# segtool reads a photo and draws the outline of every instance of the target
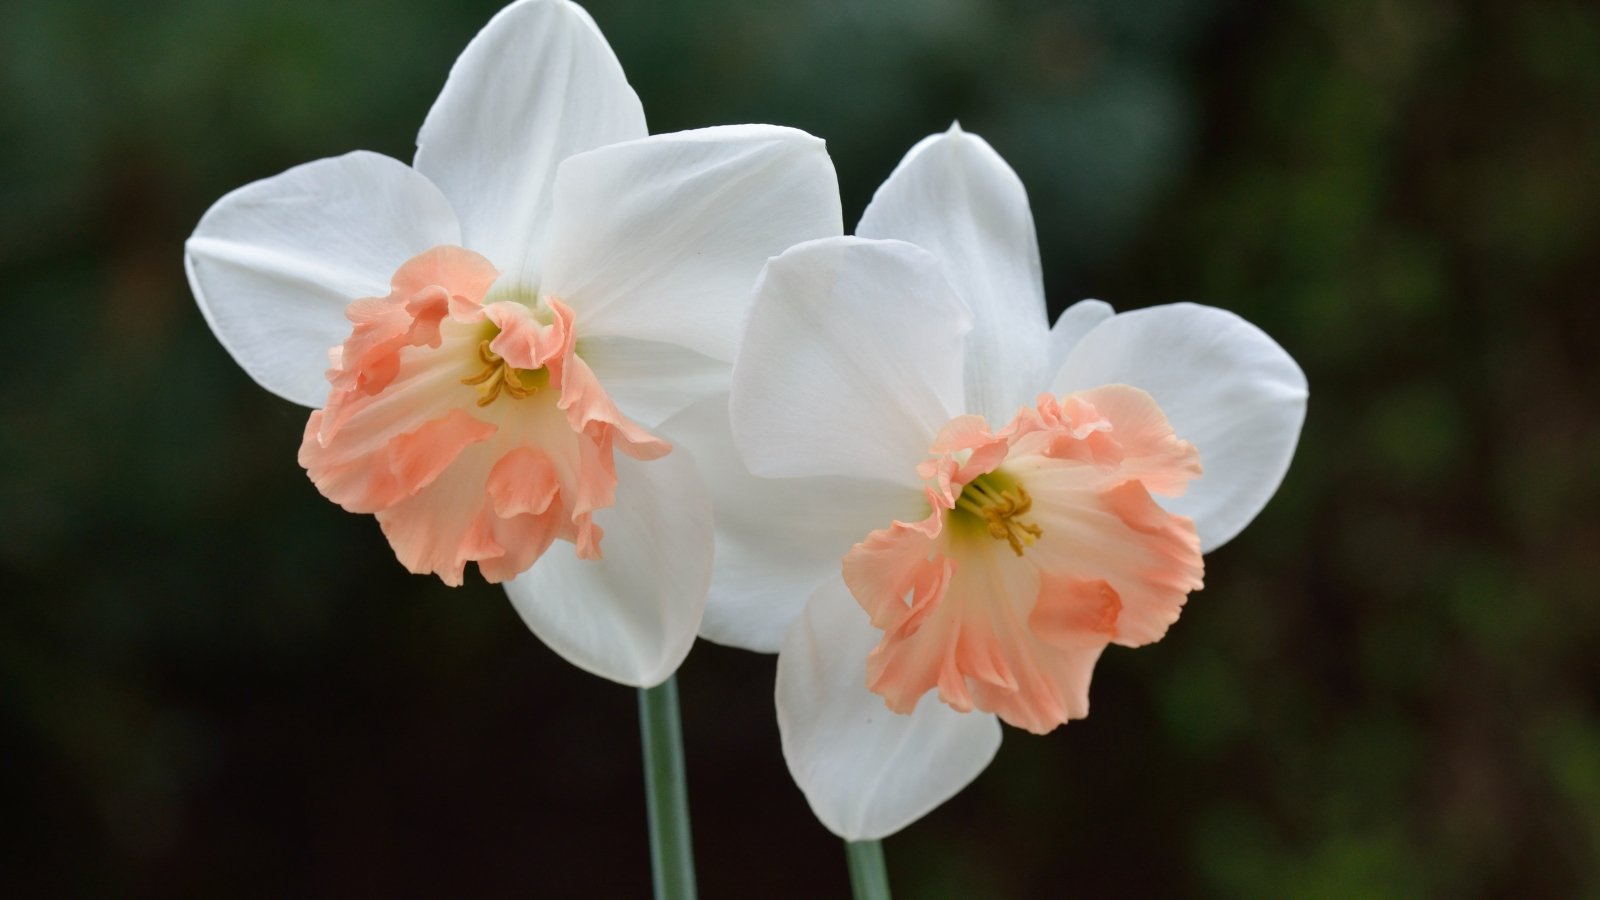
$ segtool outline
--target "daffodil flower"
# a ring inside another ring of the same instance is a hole
[[[999,746],[1001,721],[1040,734],[1088,713],[1091,670],[1107,645],[1139,646],[1161,638],[1202,579],[1202,554],[1230,540],[1261,510],[1284,476],[1303,421],[1308,387],[1296,363],[1262,331],[1223,310],[1183,303],[1121,314],[1097,300],[1078,303],[1048,326],[1033,219],[1019,178],[983,139],[954,129],[918,143],[879,190],[852,237],[821,239],[791,249],[768,264],[759,284],[732,386],[731,427],[738,451],[702,458],[719,495],[719,561],[703,633],[715,640],[779,654],[776,696],[783,748],[791,771],[824,825],[849,841],[881,838],[928,812],[982,772]],[[712,434],[714,405],[708,403],[682,414]]]
[[[581,8],[561,0],[522,0],[498,13],[464,50],[422,126],[413,166],[368,151],[312,162],[231,192],[209,209],[185,247],[194,297],[219,340],[255,381],[282,397],[312,408],[298,458],[321,493],[351,512],[374,514],[402,565],[457,586],[469,562],[505,588],[528,627],[568,661],[612,680],[647,687],[673,673],[695,640],[712,567],[710,500],[692,463],[657,426],[696,399],[725,391],[751,286],[766,258],[798,242],[840,233],[837,182],[821,141],[789,128],[736,125],[648,137],[641,105],[597,26]]]

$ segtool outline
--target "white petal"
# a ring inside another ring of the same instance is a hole
[[[668,418],[694,403],[711,396],[722,398],[723,407],[731,376],[731,363],[712,358],[676,344],[607,336],[580,338],[579,354],[595,373],[607,393],[625,415],[642,426],[652,429]]]
[[[984,139],[955,127],[919,142],[878,190],[856,229],[860,237],[903,239],[927,249],[942,261],[952,285],[971,309],[976,323],[967,341],[967,411],[985,416],[992,424],[1006,421],[1031,401],[1052,372],[1046,365],[1047,316],[1037,240],[1026,193],[1018,176]]]
[[[922,817],[966,786],[988,765],[999,747],[1002,732],[994,715],[956,712],[928,692],[909,716],[891,713],[882,698],[866,689],[866,657],[881,637],[841,581],[836,579],[817,590],[785,639],[778,663],[776,696],[782,747],[789,769],[822,824],[847,841],[883,838]]]
[[[575,156],[563,164],[556,182],[551,240],[542,291],[562,298],[577,312],[582,333],[623,336],[675,343],[731,363],[756,277],[766,260],[799,242],[841,234],[838,187],[823,141],[795,129],[750,125],[711,128],[656,136]]]
[[[767,479],[750,475],[733,447],[725,395],[698,403],[664,423],[659,432],[693,458],[712,496],[717,538],[714,572],[700,636],[719,643],[760,652],[777,653],[786,631],[816,587],[831,578],[838,579],[843,555],[875,529],[886,527],[895,519],[912,520],[926,514],[926,501],[918,490],[881,481],[832,477]]]
[[[586,671],[623,684],[646,687],[661,683],[679,667],[693,643],[703,612],[711,571],[713,534],[709,501],[688,456],[675,452],[645,463],[617,454],[616,505],[596,512],[595,520],[604,530],[601,560],[578,560],[572,544],[560,540],[526,572],[504,585],[508,595],[526,625],[561,657]]]
[[[550,189],[561,161],[571,155],[612,143],[640,138],[647,133],[643,111],[614,54],[587,12],[564,0],[520,0],[495,15],[460,55],[419,133],[415,167],[438,184],[460,214],[466,246],[487,256],[514,285],[536,289],[538,264],[549,233]]]
[[[328,350],[342,342],[352,328],[343,311],[353,299],[387,295],[391,276],[408,259],[435,245],[460,243],[459,229],[449,203],[431,182],[404,164],[382,155],[363,151],[304,164],[228,193],[208,210],[185,245],[185,265],[192,291],[210,327],[241,367],[266,389],[302,405],[319,408],[327,399]]]
[[[1099,300],[1087,299],[1078,302],[1064,310],[1050,330],[1048,342],[1048,363],[1050,372],[1058,372],[1070,352],[1090,330],[1115,314],[1111,305]]]
[[[1069,354],[1051,389],[1059,394],[1117,382],[1149,391],[1165,413],[1178,436],[1195,444],[1205,473],[1179,499],[1159,498],[1164,508],[1194,518],[1204,553],[1223,545],[1245,527],[1261,510],[1283,479],[1299,437],[1307,400],[1307,383],[1303,373],[1287,352],[1257,327],[1225,310],[1191,304],[1175,304],[1115,315],[1090,331]]]
[[[757,285],[744,343],[734,370],[731,410],[735,440],[750,471],[768,477],[823,475],[881,479],[917,487],[915,466],[924,459],[938,428],[963,411],[962,340],[971,327],[971,315],[947,283],[935,259],[912,244],[835,237],[798,246],[770,262]]]

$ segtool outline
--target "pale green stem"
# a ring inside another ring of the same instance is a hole
[[[696,892],[680,719],[675,675],[657,687],[639,690],[639,701],[654,891],[655,900],[694,900]]]
[[[853,896],[856,900],[889,900],[890,894],[888,877],[881,842],[877,840],[846,842],[846,851]]]

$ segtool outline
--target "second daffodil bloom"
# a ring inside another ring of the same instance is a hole
[[[402,565],[461,585],[468,562],[505,588],[530,629],[573,664],[619,682],[648,687],[669,677],[687,653],[701,621],[712,559],[711,505],[693,464],[659,425],[699,397],[725,392],[751,286],[766,259],[797,242],[841,233],[836,180],[822,142],[797,130],[735,125],[649,137],[639,102],[609,46],[584,10],[564,0],[522,0],[498,13],[462,52],[422,127],[413,166],[367,151],[309,163],[229,193],[207,212],[185,248],[191,287],[210,326],[241,366],[265,388],[312,408],[298,458],[321,493],[351,512],[374,514]]]
[[[999,747],[1000,721],[1040,734],[1088,714],[1092,668],[1107,645],[1139,646],[1160,639],[1202,581],[1202,554],[1231,539],[1260,511],[1285,475],[1304,417],[1307,383],[1293,360],[1260,330],[1228,312],[1184,303],[1120,314],[1098,301],[1079,302],[1049,327],[1032,216],[1021,181],[985,141],[955,129],[917,144],[877,193],[853,236],[807,242],[770,262],[760,282],[733,382],[731,423],[740,458],[703,459],[720,474],[718,570],[704,633],[719,641],[780,653],[776,694],[783,747],[791,771],[823,823],[847,840],[881,838],[923,815],[977,776]],[[709,409],[686,412],[711,427]]]

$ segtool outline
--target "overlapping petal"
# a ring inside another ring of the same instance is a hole
[[[821,822],[847,841],[880,839],[917,820],[970,783],[992,760],[1002,737],[995,717],[978,713],[958,713],[927,693],[909,715],[894,714],[866,686],[866,658],[880,636],[844,585],[836,578],[815,591],[786,637],[779,657],[776,696],[782,746],[789,770]]]
[[[1166,508],[1194,519],[1204,553],[1221,546],[1243,529],[1265,505],[1283,479],[1299,437],[1307,402],[1306,377],[1286,351],[1258,328],[1230,312],[1191,304],[1175,304],[1120,314],[1103,321],[1087,333],[1070,352],[1051,386],[1053,393],[1065,393],[1117,382],[1150,392],[1178,434],[1198,448],[1206,473],[1181,497],[1161,501]]]
[[[925,512],[927,504],[918,490],[877,480],[850,478],[765,479],[752,476],[732,445],[725,394],[702,400],[661,425],[660,433],[696,462],[716,509],[716,565],[700,635],[715,642],[761,652],[777,652],[788,628],[815,587],[838,577],[841,557],[862,535],[892,519],[911,518]]]
[[[434,246],[460,243],[460,230],[450,204],[430,181],[404,164],[376,153],[360,151],[297,166],[279,175],[246,185],[221,198],[204,216],[185,246],[185,264],[191,288],[212,331],[241,367],[266,389],[303,406],[320,407],[327,398],[328,349],[339,345],[350,332],[344,309],[355,298],[385,296],[391,276],[404,262]]]
[[[1046,373],[1057,373],[1072,349],[1095,327],[1115,314],[1113,308],[1101,300],[1088,299],[1077,302],[1063,311],[1052,326],[1048,336]]]
[[[510,283],[534,288],[551,225],[551,187],[560,163],[571,155],[621,141],[638,139],[647,133],[643,110],[612,50],[585,10],[565,0],[519,0],[499,12],[476,36],[459,57],[419,133],[414,167],[439,186],[462,220],[460,242],[493,260]]]
[[[1037,239],[1025,189],[1017,175],[986,141],[956,127],[918,142],[878,190],[855,231],[859,237],[899,239],[922,246],[940,260],[953,287],[974,313],[974,326],[966,341],[966,411],[1002,422],[1033,398],[1051,372],[1045,368],[1047,319]]]
[[[606,390],[624,413],[647,428],[653,428],[679,411],[708,397],[722,398],[721,417],[726,418],[726,396],[731,375],[731,363],[704,355],[679,344],[623,337],[585,335],[582,339],[582,357],[602,380]]]
[[[710,503],[692,461],[683,453],[674,453],[645,463],[625,456],[616,457],[616,504],[594,512],[594,522],[604,531],[602,559],[580,559],[571,545],[557,542],[534,567],[505,585],[508,596],[527,626],[560,656],[586,671],[624,684],[646,687],[661,683],[675,671],[691,649],[704,609],[711,572],[713,534]]]
[[[560,297],[584,317],[586,333],[676,344],[716,359],[732,362],[750,299],[750,288],[766,260],[801,242],[841,234],[838,191],[833,167],[821,140],[791,128],[742,124],[659,135],[579,154],[563,163],[555,183],[550,242],[541,291]]]
[[[769,262],[758,283],[742,350],[734,370],[730,410],[741,455],[753,473],[765,477],[832,475],[879,479],[920,488],[915,472],[937,430],[962,407],[962,339],[972,326],[970,313],[948,284],[935,260],[920,248],[901,242],[835,238],[798,245]]]

